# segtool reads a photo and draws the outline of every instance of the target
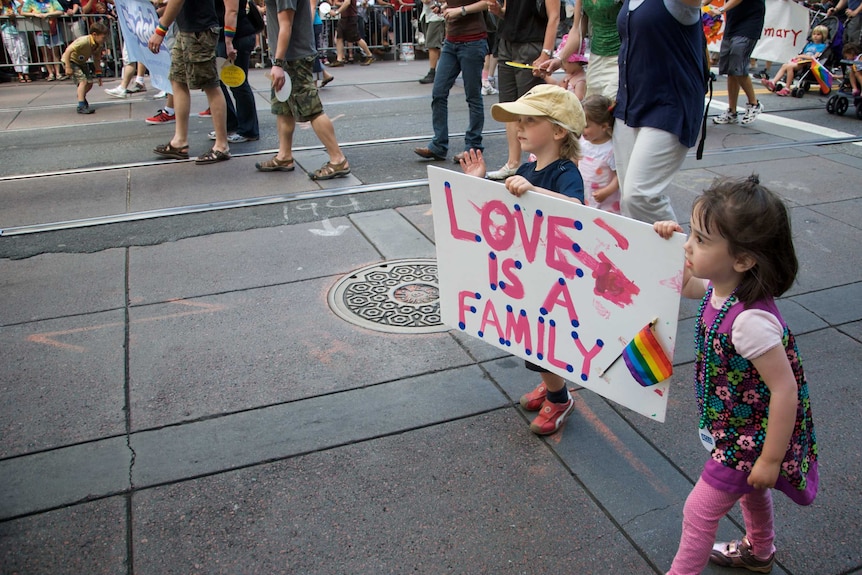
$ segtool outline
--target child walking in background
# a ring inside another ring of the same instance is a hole
[[[711,455],[685,504],[681,542],[668,575],[700,574],[708,562],[768,574],[775,560],[772,488],[781,490],[799,505],[809,505],[815,498],[818,486],[818,453],[806,380],[795,341],[773,300],[792,286],[798,269],[787,211],[782,201],[751,176],[747,179],[718,181],[693,203],[690,233],[686,242],[682,295],[702,299],[695,328],[696,355],[695,386],[700,418],[700,438]],[[720,521],[738,500],[741,505],[746,533],[740,540],[712,545]],[[666,238],[683,229],[674,221],[655,222],[656,233]]]
[[[787,96],[791,93],[789,88],[793,81],[795,72],[802,66],[808,65],[812,59],[817,58],[828,46],[829,29],[824,25],[815,26],[811,33],[811,41],[806,44],[800,54],[781,66],[778,72],[772,80],[766,79],[760,81],[766,88],[780,96]],[[783,85],[781,83],[782,78],[785,78]]]
[[[583,180],[573,160],[579,156],[579,138],[585,127],[584,111],[575,95],[556,85],[542,84],[531,89],[515,102],[493,104],[491,114],[496,121],[517,123],[517,133],[522,149],[535,155],[536,160],[523,163],[513,176],[508,177],[505,182],[506,189],[515,196],[520,196],[529,191],[558,196],[582,203],[584,198]],[[521,397],[520,403],[527,411],[540,411],[529,427],[538,435],[549,435],[560,429],[574,408],[574,403],[563,378],[525,360],[526,368],[541,373],[542,382],[531,392]],[[471,148],[460,161],[464,173],[485,178],[487,168],[481,152]]]
[[[583,67],[587,60],[583,53],[583,45],[576,50],[565,60],[561,62],[565,75],[559,85],[576,95],[579,100],[583,101],[586,91],[586,73]],[[568,33],[562,37],[556,57],[562,52],[568,41]],[[549,81],[553,82],[548,75]]]
[[[95,112],[90,107],[85,95],[93,88],[93,76],[87,63],[91,56],[95,64],[95,72],[100,88],[102,85],[101,54],[109,30],[100,21],[90,25],[90,33],[79,38],[69,45],[63,54],[62,59],[66,75],[73,78],[77,86],[77,114],[91,114]]]
[[[580,138],[581,158],[578,166],[584,180],[585,188],[585,205],[616,214],[620,214],[620,192],[613,149],[613,104],[606,96],[592,95],[582,101],[586,121],[586,125]]]

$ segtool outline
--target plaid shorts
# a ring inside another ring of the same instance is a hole
[[[219,78],[216,66],[216,47],[218,39],[218,29],[212,29],[201,32],[191,33],[178,32],[175,37],[175,43],[171,52],[171,65],[169,75],[169,80],[185,84],[191,89],[204,89],[219,85]]]
[[[291,80],[292,86],[290,97],[284,102],[280,102],[275,96],[274,90],[271,90],[270,100],[272,113],[276,115],[290,116],[301,122],[309,121],[323,113],[323,108],[313,76],[313,63],[317,56],[313,55],[297,60],[288,61],[285,70]]]

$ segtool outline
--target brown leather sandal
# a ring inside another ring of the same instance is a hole
[[[288,172],[294,171],[295,167],[294,160],[293,158],[283,160],[279,160],[276,156],[269,160],[261,162],[255,164],[256,169],[263,172],[281,171]]]
[[[166,144],[157,145],[153,150],[154,153],[161,156],[176,159],[189,159],[189,147],[188,145],[181,147],[175,147],[169,142]]]
[[[327,180],[339,177],[344,177],[350,173],[350,168],[346,157],[340,164],[334,164],[328,161],[319,169],[309,174],[310,179],[315,180]]]

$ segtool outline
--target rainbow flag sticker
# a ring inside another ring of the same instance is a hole
[[[646,387],[654,385],[670,377],[673,371],[672,365],[663,348],[652,330],[652,322],[640,330],[622,352],[622,356],[630,372],[634,378],[641,386]]]

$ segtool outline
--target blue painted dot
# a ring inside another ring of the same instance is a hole
[[[477,300],[482,298],[482,295],[478,292],[477,291],[474,295],[475,299],[477,299]]]
[[[583,225],[581,221],[575,220],[573,224],[576,230],[581,230],[583,229]]]
[[[481,330],[477,332],[479,338],[480,336],[480,338],[484,337],[484,335],[483,330],[482,332]]]
[[[477,309],[475,306],[471,306],[470,309],[471,313],[476,313]]]
[[[526,311],[522,309],[521,311],[520,309],[520,314],[522,317],[526,317]]]
[[[581,379],[582,381],[586,381],[588,380],[588,376],[589,375],[581,373]]]
[[[584,275],[583,269],[577,268],[575,274],[579,277],[583,277]]]
[[[572,365],[568,365],[567,364],[566,369],[569,373],[571,373],[575,370],[574,369]]]
[[[506,309],[509,313],[513,312],[513,309],[511,305],[506,305]]]
[[[545,321],[544,317],[539,317],[538,319],[539,323],[540,323],[544,324],[545,322]]]
[[[504,281],[500,281],[499,284],[500,288],[504,290],[505,290],[507,286],[505,282]]]
[[[546,308],[542,307],[539,310],[542,315],[546,315],[548,314],[548,310]],[[543,321],[542,317],[541,319],[540,317],[540,321]]]
[[[603,340],[599,339],[597,339],[596,343],[599,347],[603,347],[604,345],[604,344]]]
[[[558,278],[558,281],[559,285],[565,285],[565,279],[561,277],[562,278]]]
[[[572,331],[571,334],[572,339],[579,339],[579,336],[577,332],[576,331]]]
[[[556,325],[555,320],[551,319],[549,322],[549,325],[553,327]]]
[[[506,340],[505,345],[510,347],[511,345],[511,340]]]
[[[466,326],[464,322],[459,322],[459,324],[458,324],[460,329],[464,330]]]
[[[577,253],[581,251],[581,247],[577,243],[573,243],[572,248],[575,253]]]
[[[501,337],[499,339],[499,343],[502,345],[504,345],[506,342],[505,338]]]
[[[543,212],[541,210],[537,210],[536,213],[537,216],[539,217],[543,217]]]
[[[525,354],[529,356],[533,354],[532,353],[531,349],[525,349]]]
[[[514,209],[517,211],[521,211],[521,209],[520,205],[516,203],[515,205],[514,203]]]
[[[571,322],[572,327],[576,327],[575,328],[579,327],[579,321],[576,319],[572,319]]]
[[[515,263],[515,267],[518,269],[522,269],[522,263],[520,261],[516,261]]]
[[[490,252],[489,255],[489,259],[494,260],[496,260],[497,257],[495,253],[494,252]]]
[[[492,291],[496,291],[497,287],[497,285],[495,284],[490,284],[490,288]]]
[[[542,353],[537,353],[536,355],[537,359],[542,360],[544,356]]]
[[[476,234],[474,237],[474,238],[477,243],[481,243],[482,239],[480,235]]]

